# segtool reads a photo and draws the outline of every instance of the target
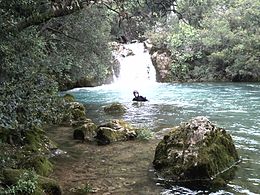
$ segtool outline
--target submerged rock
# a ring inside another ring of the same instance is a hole
[[[102,145],[109,144],[113,142],[119,141],[123,141],[135,139],[137,136],[137,134],[134,128],[130,125],[122,120],[112,120],[111,122],[104,124],[98,127],[97,132],[96,141],[97,139],[98,144]]]
[[[123,105],[119,103],[112,103],[112,104],[105,106],[104,109],[105,112],[110,114],[121,113],[125,113],[126,111],[126,107]]]
[[[217,127],[213,124],[205,117],[196,117],[189,121],[190,122],[180,124],[180,126],[174,127],[163,139],[158,145],[156,149],[153,164],[155,168],[162,177],[173,182],[189,185],[201,185],[201,186],[210,184],[223,185],[229,180],[223,173],[231,170],[230,168],[238,162],[239,158],[232,139],[230,135],[223,129]]]

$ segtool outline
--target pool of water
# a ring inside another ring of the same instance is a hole
[[[155,132],[160,131],[165,128],[172,127],[197,116],[206,116],[211,121],[221,127],[225,128],[231,135],[234,140],[237,150],[243,161],[238,166],[235,178],[228,184],[227,188],[219,189],[215,192],[211,192],[211,194],[260,194],[260,83],[202,83],[170,84],[154,83],[151,85],[141,85],[137,87],[141,96],[146,96],[149,101],[142,103],[132,103],[133,96],[132,92],[135,88],[131,86],[108,85],[91,88],[82,88],[74,89],[68,92],[74,95],[76,99],[86,105],[88,117],[92,119],[95,123],[100,124],[115,118],[121,118],[138,127],[146,127]],[[121,103],[127,107],[127,112],[120,116],[104,114],[103,107],[113,102],[117,102]],[[207,192],[194,191],[176,186],[168,186],[160,190],[160,194],[202,194]],[[156,186],[156,182],[151,180],[151,185]]]

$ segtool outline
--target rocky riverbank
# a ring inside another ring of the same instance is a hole
[[[1,171],[1,187],[6,192],[11,189],[17,192],[35,194],[66,194],[94,192],[101,194],[120,194],[124,193],[131,194],[159,194],[163,188],[156,186],[156,182],[162,186],[170,182],[186,186],[187,182],[182,181],[209,181],[202,186],[220,183],[224,186],[232,177],[219,178],[219,173],[223,173],[239,160],[231,136],[227,134],[225,130],[215,126],[205,117],[197,118],[166,131],[164,129],[154,134],[146,129],[139,129],[124,121],[115,119],[107,123],[101,124],[94,124],[86,115],[86,109],[84,105],[75,101],[73,97],[69,95],[64,95],[67,105],[63,123],[46,129],[47,136],[43,130],[36,129],[26,136],[29,141],[25,148],[16,148],[13,153],[13,159],[16,159],[15,164]],[[122,107],[117,103],[103,107],[110,114],[113,107],[121,111]],[[51,144],[50,137],[57,144]],[[190,182],[188,187],[192,187],[194,183]],[[41,148],[41,153],[35,152]],[[29,178],[33,178],[32,184]]]

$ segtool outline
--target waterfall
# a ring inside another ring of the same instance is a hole
[[[120,51],[117,53],[116,57],[120,64],[120,73],[118,77],[115,81],[115,84],[125,87],[138,90],[139,89],[148,88],[146,87],[152,86],[155,82],[156,84],[156,72],[151,60],[151,57],[149,53],[145,48],[143,43],[130,43],[132,44],[127,44],[121,45]]]

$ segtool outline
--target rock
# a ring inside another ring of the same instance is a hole
[[[94,137],[96,136],[96,131],[97,127],[94,123],[90,122],[86,123],[79,127],[75,129],[73,134],[73,138],[77,140],[80,140],[84,141],[85,140],[90,141],[94,141]]]
[[[45,177],[37,175],[36,174],[37,182],[35,187],[35,191],[31,194],[44,195],[46,194],[51,195],[61,195],[62,193],[61,189],[59,185],[55,180]],[[22,175],[24,175],[26,171],[27,170],[17,169],[12,169],[8,168],[3,170],[3,181],[6,185],[10,186],[13,185],[17,185],[18,181],[22,178],[23,179]],[[26,194],[26,191],[25,193],[19,192],[22,194]],[[30,181],[31,183],[34,181]]]
[[[71,110],[72,116],[74,120],[85,119],[86,116],[85,111],[86,113],[84,105],[78,102],[71,102],[70,105],[69,109]]]
[[[55,143],[47,136],[45,131],[43,129],[36,127],[32,127],[31,129],[27,129],[24,133],[24,140],[23,140],[25,145],[24,148],[26,148],[27,151],[30,151],[39,153],[48,153],[53,147],[57,147]]]
[[[236,150],[231,136],[223,129],[217,127],[213,124],[205,117],[196,117],[186,123],[183,123],[179,126],[173,128],[160,142],[156,148],[153,164],[158,173],[167,180],[186,185],[191,185],[198,184],[202,186],[210,184],[219,185],[226,184],[227,180],[232,179],[225,176],[230,173],[231,169],[239,160],[238,154]],[[222,173],[228,173],[225,175]]]
[[[74,127],[79,127],[87,123],[92,123],[92,120],[87,118],[83,118],[82,120],[74,121],[71,122],[71,125]]]
[[[31,169],[35,170],[36,173],[42,176],[47,176],[51,173],[53,169],[53,165],[51,163],[47,158],[47,157],[40,155],[32,155],[26,159],[22,162],[23,164],[19,166],[26,169]]]
[[[63,120],[64,123],[68,123],[70,125],[76,121],[81,121],[86,119],[86,112],[85,108],[83,104],[78,102],[70,102],[67,104],[67,108],[64,115]]]
[[[130,140],[135,139],[137,136],[137,134],[135,130],[127,123],[121,120],[112,120],[111,122],[104,124],[98,127],[96,139],[99,145],[104,145],[109,144],[113,142]]]
[[[104,107],[104,111],[107,113],[111,114],[118,113],[125,113],[127,109],[125,106],[119,103],[111,103],[113,104]]]
[[[146,49],[150,52],[153,46],[150,40],[148,39],[143,42],[145,49]]]
[[[151,57],[152,61],[153,64],[156,70],[157,76],[157,81],[162,82],[167,82],[171,81],[171,68],[172,60],[168,52],[166,51],[157,51],[153,53]]]
[[[69,94],[65,94],[63,97],[65,101],[69,103],[70,102],[75,102],[75,99],[73,95]]]

